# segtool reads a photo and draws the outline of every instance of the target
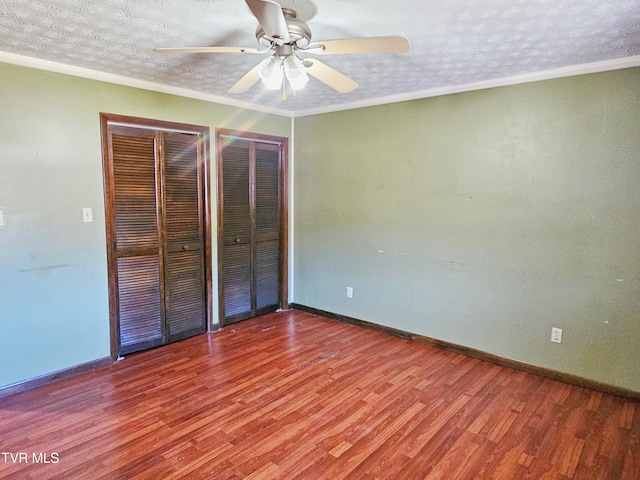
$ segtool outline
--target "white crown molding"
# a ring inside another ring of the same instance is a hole
[[[64,74],[147,90],[175,95],[249,110],[292,118],[323,114],[432,97],[539,81],[635,67],[640,66],[640,55],[571,66],[460,85],[442,87],[403,94],[393,95],[353,102],[297,111],[293,111],[230,99],[225,97],[167,85],[64,64],[0,51],[0,62]]]
[[[220,96],[143,80],[123,76],[46,60],[0,51],[0,63],[5,63],[58,73],[95,80],[125,86],[190,98],[265,113],[288,117],[292,116],[291,112],[286,110],[254,104],[249,102],[239,101]]]
[[[291,112],[294,118],[375,106],[432,97],[519,84],[601,72],[640,66],[640,55],[577,65],[536,72],[454,86],[448,86],[403,94],[393,95],[354,102]]]

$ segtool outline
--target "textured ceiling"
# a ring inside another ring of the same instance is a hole
[[[255,37],[256,20],[243,0],[45,0],[0,0],[0,51],[177,87],[295,113],[361,102],[371,102],[380,97],[409,95],[413,93],[571,66],[640,55],[640,0],[396,0],[392,2],[379,0],[317,0],[311,5],[308,0],[284,0],[280,3],[298,8],[307,19],[315,40],[366,36],[403,35],[411,41],[411,51],[404,54],[370,54],[323,56],[322,61],[357,81],[361,86],[349,94],[339,94],[313,77],[303,91],[283,101],[279,92],[264,90],[260,82],[242,95],[227,95],[227,90],[264,57],[247,54],[160,55],[152,51],[157,47],[204,46],[258,47]]]

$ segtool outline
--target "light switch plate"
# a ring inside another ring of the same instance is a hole
[[[4,217],[3,210],[0,210],[0,227],[4,227],[5,226],[5,222]]]
[[[89,207],[85,207],[84,209],[83,207],[83,221],[86,222],[93,222],[92,210],[93,209]]]

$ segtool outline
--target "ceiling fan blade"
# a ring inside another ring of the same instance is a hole
[[[308,47],[309,53],[320,55],[339,54],[380,53],[404,53],[409,51],[410,44],[407,38],[400,36],[385,36],[381,37],[370,37],[339,39],[315,42]],[[325,48],[314,48],[321,46]]]
[[[307,72],[319,80],[341,93],[348,93],[358,88],[359,84],[350,78],[316,59],[307,59],[303,62],[306,64],[311,63],[311,66],[307,67]]]
[[[262,27],[266,35],[273,38],[279,45],[290,42],[291,40],[285,18],[280,5],[274,1],[270,0],[246,0],[247,4]]]
[[[257,71],[260,64],[258,64],[233,85],[228,91],[229,94],[236,94],[243,93],[249,90],[254,84],[260,80]]]
[[[154,52],[159,53],[185,53],[189,54],[198,53],[261,53],[258,49],[254,48],[236,47],[225,47],[188,47],[166,48],[158,48],[154,49]]]

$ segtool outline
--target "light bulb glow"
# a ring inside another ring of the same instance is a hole
[[[299,90],[303,88],[309,80],[309,78],[305,68],[301,60],[294,55],[287,56],[283,62],[285,75],[293,90]]]
[[[280,58],[276,54],[263,60],[258,66],[257,73],[265,86],[270,89],[279,89],[281,86],[284,78],[284,74]]]

